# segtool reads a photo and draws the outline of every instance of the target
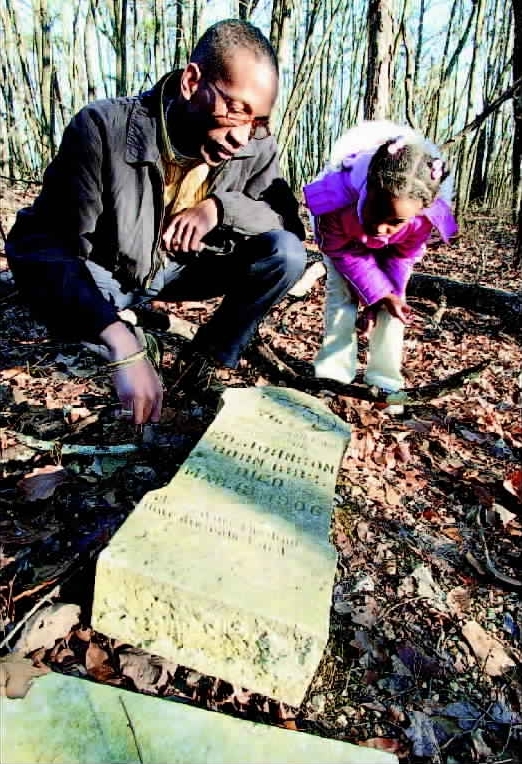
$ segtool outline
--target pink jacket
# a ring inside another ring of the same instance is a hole
[[[373,152],[365,152],[353,157],[353,161],[339,171],[330,171],[303,188],[307,206],[315,217],[316,237],[321,250],[332,259],[335,267],[348,282],[354,295],[365,305],[372,305],[391,293],[404,298],[407,284],[415,263],[421,259],[426,250],[425,243],[429,238],[433,227],[437,228],[445,242],[457,232],[458,228],[448,203],[440,198],[391,236],[367,236],[362,229],[362,210],[366,195],[366,183],[367,169]]]

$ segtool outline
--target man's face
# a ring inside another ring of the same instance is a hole
[[[184,137],[211,167],[229,159],[247,143],[257,125],[261,132],[267,123],[277,95],[277,77],[270,62],[264,58],[258,59],[250,51],[239,49],[228,64],[227,78],[213,79],[193,64],[189,64],[182,75],[182,92],[191,94],[186,108],[191,116],[191,134]]]

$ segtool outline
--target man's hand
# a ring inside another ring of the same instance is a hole
[[[410,322],[412,311],[405,301],[391,293],[380,300],[380,305],[388,310],[391,316],[398,318],[402,323],[407,324]]]
[[[132,420],[137,426],[149,422],[158,422],[161,414],[163,391],[161,383],[157,374],[150,362],[145,358],[135,362],[128,366],[121,367],[114,370],[112,379],[124,411],[132,412]]]
[[[159,421],[162,407],[163,391],[161,382],[156,372],[151,364],[145,357],[126,366],[115,367],[112,376],[114,386],[123,410],[128,412],[133,422],[137,425]],[[142,349],[136,337],[126,326],[123,322],[117,321],[107,327],[100,336],[103,343],[109,348],[111,361],[123,360]]]
[[[198,252],[205,248],[200,240],[218,224],[218,207],[213,198],[207,198],[191,208],[185,209],[174,215],[166,227],[162,237],[163,243],[167,251]]]

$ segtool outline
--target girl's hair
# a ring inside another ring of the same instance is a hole
[[[439,157],[434,157],[427,153],[422,144],[414,142],[408,142],[404,137],[398,137],[387,141],[379,147],[371,159],[368,170],[367,182],[368,186],[378,191],[384,191],[395,197],[401,196],[422,201],[424,206],[430,206],[437,195],[441,184],[449,175],[445,162]]]

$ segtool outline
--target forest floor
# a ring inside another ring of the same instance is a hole
[[[20,650],[54,670],[199,705],[241,717],[389,750],[408,763],[522,762],[521,628],[522,384],[520,342],[500,318],[450,306],[439,312],[437,300],[410,300],[415,314],[406,339],[405,368],[409,387],[417,387],[486,360],[488,365],[480,376],[429,402],[407,407],[403,416],[393,418],[373,403],[323,390],[316,395],[352,427],[352,438],[338,475],[332,531],[339,556],[327,650],[304,703],[297,709],[154,657],[93,631],[89,624],[95,557],[145,493],[168,482],[215,415],[215,407],[187,399],[176,405],[168,400],[160,425],[141,434],[115,417],[116,401],[109,381],[93,355],[78,345],[63,344],[48,336],[19,303],[0,250],[0,450],[2,477],[0,492],[0,633],[4,656],[16,643],[25,622]],[[422,265],[425,272],[521,293],[521,277],[511,266],[516,232],[504,216],[482,212],[468,215],[453,246],[434,245]],[[264,342],[284,358],[309,363],[320,345],[324,279],[320,279],[303,299],[285,299],[260,327]],[[279,384],[276,373],[251,354],[225,382],[232,386]],[[31,200],[24,188],[0,188],[2,229],[8,231],[16,209]],[[197,324],[207,319],[214,302],[154,306]],[[159,333],[165,345],[164,374],[167,387],[174,359],[184,340],[172,334]],[[73,602],[81,606],[80,620],[56,605]],[[100,446],[122,445],[134,448],[126,453],[103,453]],[[36,636],[27,617],[34,607],[38,619]]]

